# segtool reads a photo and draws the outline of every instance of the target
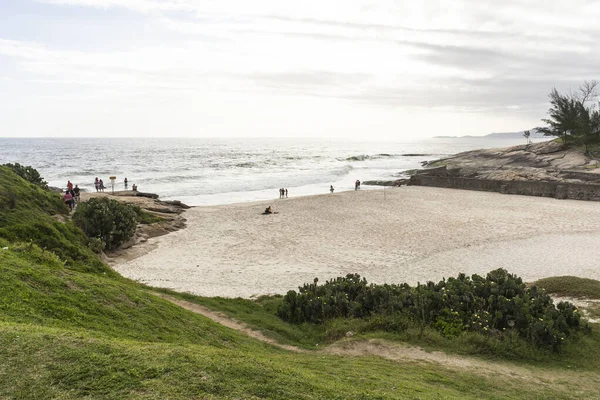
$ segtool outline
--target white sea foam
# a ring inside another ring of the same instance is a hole
[[[394,179],[404,170],[419,168],[422,162],[442,157],[446,155],[477,148],[506,146],[518,144],[523,141],[473,138],[463,139],[436,139],[407,142],[349,142],[302,139],[242,139],[10,139],[0,139],[0,163],[15,162],[36,167],[52,186],[65,187],[68,180],[87,190],[94,190],[94,178],[99,177],[110,188],[109,176],[117,176],[115,190],[123,190],[123,179],[127,177],[130,185],[134,183],[143,191],[158,193],[164,199],[180,199],[192,205],[206,205],[271,199],[278,196],[278,189],[285,186],[293,196],[326,193],[332,184],[337,190],[352,190],[355,181]]]

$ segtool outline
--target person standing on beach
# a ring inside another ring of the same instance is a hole
[[[95,187],[97,193],[99,190],[99,180],[97,176],[95,179]]]
[[[99,188],[101,192],[104,192],[104,187],[105,189],[103,182],[103,181],[101,178],[99,181]]]
[[[124,182],[124,186],[126,190],[128,186],[128,180],[125,176]]]
[[[334,189],[333,185],[330,185],[330,193],[334,193]]]
[[[288,198],[288,190],[286,187],[285,192],[285,198]]]

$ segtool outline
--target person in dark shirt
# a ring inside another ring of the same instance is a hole
[[[74,190],[73,188],[73,190],[75,199],[77,203],[80,201],[80,189],[76,183]]]

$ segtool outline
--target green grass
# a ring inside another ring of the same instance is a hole
[[[138,219],[138,223],[143,224],[151,224],[163,221],[165,219],[151,213],[147,211],[136,205],[132,205],[137,215]]]
[[[372,356],[361,357],[335,356],[316,350],[297,354],[281,350],[224,327],[151,294],[150,288],[117,275],[87,249],[85,238],[73,224],[56,221],[51,215],[67,215],[59,196],[30,185],[5,169],[0,170],[0,399],[79,399],[83,398],[106,399],[402,399],[552,399],[591,398],[597,395],[600,379],[597,375],[600,344],[597,333],[581,338],[578,353],[569,349],[550,363],[535,362],[533,357],[517,358],[517,365],[531,370],[534,380],[500,374],[407,361],[392,361]],[[224,312],[260,329],[277,340],[315,350],[355,329],[361,338],[378,337],[420,344],[431,349],[448,347],[449,351],[480,354],[487,345],[476,342],[482,338],[473,337],[450,343],[428,331],[417,339],[410,337],[416,332],[411,330],[401,334],[361,334],[360,330],[377,321],[340,320],[321,327],[310,325],[297,326],[285,323],[275,316],[279,297],[263,297],[254,302],[240,299],[199,298],[191,295],[176,295]]]
[[[298,398],[302,399],[427,398],[570,398],[569,384],[552,388],[528,382],[515,384],[510,377],[482,377],[473,372],[457,371],[442,366],[388,361],[375,357],[339,357],[316,352],[295,355],[253,340],[150,294],[146,287],[122,278],[66,269],[58,256],[26,243],[0,251],[0,272],[3,278],[0,287],[0,357],[3,361],[0,371],[0,398],[187,398]],[[218,303],[239,317],[256,313],[272,306],[273,299],[264,298],[261,305],[244,300],[211,299],[215,308]],[[302,336],[303,331],[287,326],[292,335]],[[276,320],[269,318],[270,324],[277,325]],[[590,393],[584,385],[586,396]]]
[[[219,399],[473,399],[545,399],[592,398],[596,393],[585,387],[578,387],[579,379],[572,373],[564,378],[572,381],[556,387],[519,380],[512,377],[482,376],[432,365],[405,363],[401,364],[372,357],[348,358],[318,354],[291,354],[265,347],[237,348],[222,348],[206,345],[175,346],[168,343],[150,343],[109,339],[98,339],[85,333],[74,335],[70,332],[47,328],[0,324],[0,355],[3,361],[0,378],[0,398],[58,398],[77,399],[86,397],[112,399],[135,398],[174,399],[200,398]]]
[[[151,224],[163,221],[164,219],[160,217],[141,209],[139,210],[141,211],[137,212],[139,220],[137,221],[141,224]]]
[[[465,333],[457,337],[450,338],[442,336],[438,331],[428,328],[422,330],[412,321],[400,318],[396,321],[396,325],[404,328],[398,332],[385,332],[390,321],[377,317],[366,319],[336,319],[321,325],[315,324],[306,324],[296,325],[283,321],[276,316],[276,310],[282,296],[262,297],[255,301],[243,299],[205,298],[163,289],[153,289],[221,312],[282,343],[296,346],[307,349],[319,349],[346,337],[346,332],[352,332],[354,339],[364,339],[379,338],[419,346],[429,351],[438,351],[490,360],[562,369],[567,367],[584,371],[600,370],[600,332],[592,330],[591,334],[580,334],[573,337],[558,354],[546,349],[537,348],[516,335],[501,337],[484,336],[476,333]]]
[[[559,296],[581,298],[600,299],[600,281],[590,279],[571,276],[562,276],[558,277],[552,277],[539,280],[533,284],[546,289],[548,293]]]
[[[83,271],[113,274],[87,246],[87,239],[81,230],[76,227],[67,217],[69,211],[59,195],[43,189],[22,179],[10,169],[6,167],[0,167],[0,237],[10,242],[23,242],[35,244],[42,248],[55,253],[64,261],[66,266],[73,269]]]

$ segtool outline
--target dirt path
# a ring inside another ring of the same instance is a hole
[[[409,346],[380,339],[357,340],[349,339],[340,341],[318,351],[311,351],[302,349],[295,346],[282,344],[264,335],[259,331],[252,330],[246,325],[224,314],[194,303],[178,299],[162,293],[150,292],[153,294],[192,312],[200,314],[224,326],[246,334],[255,339],[282,349],[298,353],[318,353],[350,357],[362,357],[373,356],[395,361],[426,363],[433,363],[454,370],[458,369],[487,377],[491,377],[497,374],[507,377],[537,384],[550,385],[566,379],[572,382],[583,380],[587,386],[591,380],[600,384],[600,377],[586,372],[578,372],[546,370],[534,367],[528,368],[509,363],[496,361],[490,362],[474,358],[448,354],[438,351],[428,352],[418,347]]]
[[[180,300],[168,295],[155,292],[151,293],[155,295],[171,302],[189,311],[200,314],[212,320],[217,323],[240,332],[242,332],[251,337],[279,348],[298,353],[307,351],[294,346],[282,344],[262,334],[262,332],[253,330],[246,325],[229,317],[222,313],[211,310],[205,307],[188,301]]]

